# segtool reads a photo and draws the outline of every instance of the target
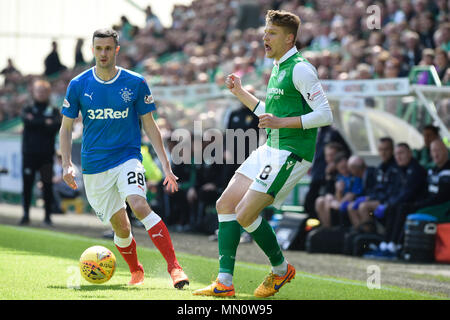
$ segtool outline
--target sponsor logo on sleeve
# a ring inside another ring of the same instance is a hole
[[[307,93],[307,99],[310,101],[314,101],[314,100],[321,92],[320,90],[312,94],[311,93]]]
[[[67,99],[64,99],[63,103],[63,107],[68,108],[70,107],[70,104]]]
[[[154,99],[152,95],[146,95],[144,98],[144,100],[145,104],[149,104],[154,103]]]

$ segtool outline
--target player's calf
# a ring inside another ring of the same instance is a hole
[[[167,269],[172,278],[175,288],[182,289],[185,285],[189,284],[189,280],[183,271],[176,257],[175,252],[168,229],[160,217],[155,212],[151,211],[145,218],[141,220],[150,238],[165,259],[167,264]]]

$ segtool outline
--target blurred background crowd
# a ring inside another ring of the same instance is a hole
[[[150,87],[214,83],[223,89],[225,77],[233,72],[242,77],[244,83],[251,83],[254,90],[264,91],[273,66],[272,60],[266,58],[262,40],[265,15],[268,9],[282,9],[298,14],[302,22],[296,44],[304,56],[317,68],[320,80],[377,79],[407,77],[414,66],[434,66],[442,85],[450,85],[450,0],[325,0],[321,1],[301,0],[258,0],[248,1],[226,0],[195,0],[189,5],[175,5],[172,14],[173,21],[171,27],[163,27],[155,11],[149,5],[146,9],[146,27],[137,27],[124,16],[112,27],[120,33],[120,51],[117,62],[119,66],[141,73],[146,77]],[[216,219],[214,212],[214,203],[236,168],[204,161],[201,165],[174,165],[174,173],[180,177],[180,193],[172,195],[162,193],[158,188],[159,178],[149,184],[154,203],[167,213],[168,224],[180,230],[196,229],[209,233],[214,231]],[[60,62],[57,41],[52,42],[52,50],[44,61],[45,71],[43,75],[23,74],[12,58],[1,72],[4,80],[0,87],[0,123],[20,117],[23,109],[31,101],[30,86],[35,78],[46,78],[51,84],[51,104],[61,106],[69,80],[93,64],[91,57],[84,57],[81,50],[84,45],[91,46],[80,39],[75,44],[74,65],[66,66]],[[318,189],[306,199],[305,207],[312,217],[318,217],[324,225],[336,224],[329,212],[338,211],[349,212],[348,224],[361,228],[367,220],[366,212],[360,214],[352,212],[368,199],[361,201],[362,192],[354,193],[353,199],[343,199],[343,188],[333,180],[328,181],[329,191],[322,185],[332,166],[334,180],[338,176],[363,175],[366,165],[358,158],[349,159],[351,152],[342,140],[337,141],[342,144],[335,153],[346,151],[338,157],[325,155],[325,146],[331,138],[323,129],[321,145],[318,150],[320,161]],[[449,161],[431,157],[431,141],[426,140],[425,131],[430,129],[439,140],[438,128],[432,126],[424,129],[425,150],[414,152],[408,147],[388,141],[389,154],[385,160],[392,163],[399,162],[398,168],[407,168],[413,155],[424,169],[421,174],[425,186],[429,165],[446,166]],[[157,110],[157,120],[166,139],[181,121],[188,123],[199,119],[199,113],[171,103],[161,103]],[[224,126],[230,128],[257,129],[257,119],[245,110],[238,109],[235,113],[228,114]],[[366,10],[373,5],[380,10],[379,25],[374,28],[372,12]],[[396,169],[401,181],[396,186],[407,184],[409,179],[403,169]],[[398,149],[409,155],[406,165],[393,154]],[[432,84],[427,72],[416,78],[418,84]],[[81,134],[80,123],[74,134],[77,139]],[[446,154],[439,144],[437,154]],[[370,212],[387,202],[379,202]],[[336,200],[336,185],[340,194]],[[171,141],[167,140],[168,148],[172,148]],[[422,195],[426,198],[426,191],[422,190]],[[359,199],[357,206],[352,202]]]
[[[296,45],[307,59],[317,68],[320,79],[369,79],[406,77],[414,65],[434,65],[443,84],[450,84],[449,56],[450,36],[449,0],[389,0],[383,1],[361,0],[327,0],[321,1],[293,0],[289,1],[269,0],[240,1],[232,0],[217,1],[209,0],[195,0],[189,5],[175,5],[172,14],[173,22],[169,28],[164,28],[150,6],[146,8],[146,26],[142,28],[136,26],[124,16],[114,27],[120,34],[121,52],[118,59],[118,65],[141,73],[147,77],[150,86],[167,86],[214,82],[223,86],[225,76],[231,72],[250,78],[257,88],[266,84],[273,62],[265,58],[262,38],[265,12],[269,9],[284,9],[298,14],[302,21]],[[0,88],[0,121],[10,119],[19,115],[23,106],[29,98],[29,84],[36,75],[22,74],[12,57],[1,73],[4,77],[4,83]],[[92,63],[89,57],[82,57],[81,48],[85,44],[80,39],[75,46],[75,59],[73,67],[60,64],[57,42],[52,43],[52,51],[45,60],[45,76],[51,78],[53,101],[61,102],[69,80]],[[379,29],[371,29],[371,14],[366,9],[375,4],[380,10],[381,17]],[[425,76],[420,82],[428,83]]]

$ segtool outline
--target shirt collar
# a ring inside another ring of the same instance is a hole
[[[115,82],[117,80],[121,73],[122,69],[121,67],[117,66],[118,71],[117,72],[115,76],[111,79],[107,81],[105,81],[99,78],[96,73],[96,66],[92,67],[92,72],[94,77],[96,81],[102,84],[111,84]]]
[[[298,52],[297,48],[294,46],[284,54],[278,61],[274,60],[273,63],[273,64],[278,66],[289,58],[293,55]]]

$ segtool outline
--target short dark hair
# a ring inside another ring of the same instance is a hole
[[[401,142],[397,144],[396,147],[402,147],[408,149],[406,150],[411,150],[411,149],[408,143],[404,142]]]
[[[338,154],[338,152],[342,152],[344,149],[343,145],[338,142],[331,141],[333,142],[328,142],[324,147],[324,149],[327,148],[335,150]]]
[[[439,135],[440,128],[436,126],[433,125],[433,124],[429,124],[425,126],[424,125],[423,131],[428,130],[432,131],[436,136],[440,136]]]
[[[32,83],[32,86],[41,86],[45,87],[45,88],[50,90],[51,89],[51,85],[49,81],[45,79],[40,78],[36,78]]]
[[[390,137],[383,137],[379,139],[379,143],[390,143],[392,150],[394,147],[394,143],[392,138]]]
[[[268,10],[265,19],[266,19],[266,23],[270,22],[274,25],[281,27],[287,30],[287,33],[290,33],[294,35],[294,39],[293,42],[295,43],[297,36],[298,29],[301,23],[300,18],[296,15],[287,11],[279,10]]]
[[[347,161],[348,159],[348,157],[346,153],[344,152],[340,152],[338,153],[337,153],[334,160],[334,164],[336,164],[336,165],[342,161],[345,160]]]
[[[115,43],[116,48],[117,47],[119,43],[119,36],[118,32],[110,28],[103,28],[95,31],[92,38],[92,42],[94,42],[94,40],[96,37],[101,38],[105,38],[112,37]]]

